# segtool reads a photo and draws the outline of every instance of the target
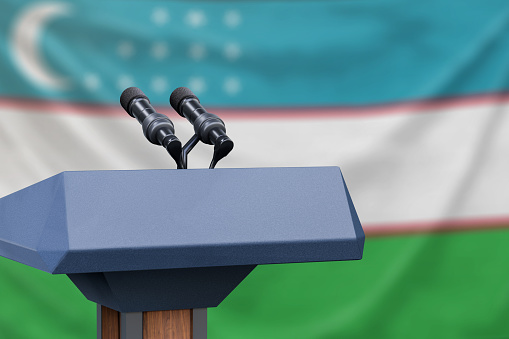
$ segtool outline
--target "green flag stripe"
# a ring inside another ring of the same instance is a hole
[[[509,229],[367,238],[363,261],[258,266],[219,307],[209,311],[209,339],[245,338],[314,338],[501,338],[509,336],[509,271],[506,267],[509,256]],[[93,338],[95,334],[95,305],[87,301],[65,276],[52,276],[0,257],[0,299],[2,303],[0,310],[0,338]]]
[[[507,266],[509,255],[509,230],[492,230],[455,233],[433,234],[367,239],[363,259],[356,262],[337,262],[263,266],[259,267],[216,309],[210,311],[209,332],[211,338],[396,338],[507,338],[509,334],[509,273]]]

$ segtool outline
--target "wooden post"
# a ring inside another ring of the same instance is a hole
[[[143,312],[143,339],[193,339],[193,310],[186,309],[184,310],[157,311]]]
[[[192,309],[144,312],[136,313],[122,313],[109,308],[105,306],[98,305],[98,339],[202,339],[206,339],[207,315],[207,309]]]
[[[101,310],[100,315],[100,319],[101,335],[100,339],[120,339],[120,312],[116,311],[105,306],[100,306]]]

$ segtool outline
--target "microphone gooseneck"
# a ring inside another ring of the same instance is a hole
[[[170,155],[176,162],[180,169],[180,158],[182,146],[180,141],[175,135],[175,131],[174,126],[170,119],[164,114],[157,113],[150,103],[148,98],[139,88],[133,87],[129,87],[123,91],[120,97],[120,103],[129,115],[137,120],[142,125],[142,129],[145,136],[151,143],[162,146],[167,150]]]
[[[179,115],[185,118],[193,125],[196,137],[189,142],[184,148],[183,156],[181,157],[181,161],[186,167],[186,160],[187,154],[194,146],[198,139],[207,144],[214,145],[214,153],[210,168],[214,168],[218,161],[230,153],[234,146],[233,141],[227,136],[224,122],[216,115],[208,112],[204,109],[199,100],[190,89],[183,87],[179,87],[172,92],[169,100],[171,105]]]

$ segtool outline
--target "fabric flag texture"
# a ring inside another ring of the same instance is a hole
[[[0,197],[63,171],[175,168],[168,153],[144,140],[139,124],[127,115],[117,102],[122,90],[132,85],[142,89],[161,113],[171,116],[180,139],[186,141],[192,134],[192,126],[169,108],[168,96],[175,87],[189,86],[199,97],[204,106],[224,120],[236,148],[217,167],[340,166],[367,235],[363,260],[357,261],[258,266],[219,307],[209,310],[208,334],[210,338],[509,338],[509,160],[509,4],[508,0],[436,1],[389,0],[373,1],[214,1],[55,1],[51,2],[0,0]],[[95,334],[95,305],[85,299],[66,276],[53,276],[0,258],[0,338],[92,338]],[[190,155],[189,168],[207,168],[213,149],[199,146]]]

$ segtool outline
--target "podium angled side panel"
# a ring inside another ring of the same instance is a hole
[[[22,263],[47,272],[52,273],[66,252],[68,246],[66,226],[66,216],[65,199],[63,186],[64,175],[62,173],[4,197],[0,199],[0,256]]]

